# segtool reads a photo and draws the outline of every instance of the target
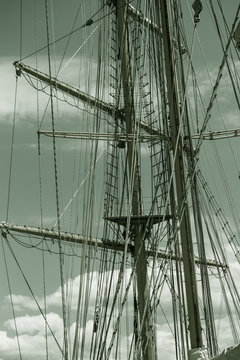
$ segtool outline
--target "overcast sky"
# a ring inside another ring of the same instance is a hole
[[[35,51],[35,49],[46,45],[46,34],[43,1],[23,0],[23,12],[22,23],[20,19],[20,1],[7,0],[0,3],[1,44],[0,65],[0,162],[1,166],[0,209],[0,220],[6,220],[12,125],[14,114],[15,72],[13,62]],[[39,217],[40,206],[39,199],[38,156],[36,141],[36,131],[38,126],[36,118],[36,97],[31,87],[22,77],[18,79],[18,99],[16,111],[15,142],[9,212],[9,222],[36,226],[40,226]],[[20,272],[7,247],[5,247],[8,269],[22,347],[26,359],[33,357],[37,360],[44,359],[44,322],[38,312]],[[0,292],[0,360],[12,360],[17,358],[18,351],[16,342],[13,318],[10,306],[9,290],[4,262],[3,253],[1,249]],[[60,344],[62,337],[62,316],[60,304],[60,285],[58,256],[47,254],[46,259],[48,315],[48,320]],[[43,306],[42,263],[41,251],[21,246],[12,239],[10,239],[22,268],[41,306]],[[221,45],[216,44],[216,30],[210,22],[210,17],[205,5],[201,17],[201,21],[198,26],[199,35],[205,54],[205,58],[209,65],[209,73],[214,82],[222,57]],[[230,185],[237,209],[240,210],[239,173],[240,164],[239,159],[240,151],[239,138],[232,140],[231,145],[226,142],[216,145],[226,171],[226,180]],[[233,98],[229,78],[225,72],[218,98],[221,103],[224,120],[224,124],[219,121],[219,110],[214,110],[216,115],[211,123],[212,129],[234,128],[239,126],[239,113]],[[42,185],[48,195],[44,201],[45,217],[45,226],[50,228],[55,224],[56,216],[54,197],[54,174],[49,172],[51,148],[47,140],[43,140],[43,156],[45,160],[42,171],[48,178]],[[53,0],[53,11],[55,35],[57,39],[70,31],[79,1],[75,0]],[[204,163],[204,174],[210,173],[208,180],[210,185],[215,187],[215,179],[221,177],[216,165],[215,151],[211,144],[206,144],[202,152],[210,151]],[[198,66],[199,85],[203,94],[206,105],[211,86],[203,60],[196,49],[193,59]],[[63,170],[63,184],[70,181],[69,170],[73,164],[68,163],[73,145],[69,143],[64,148],[61,160],[67,164]],[[170,338],[166,322],[158,331],[161,340],[159,345],[172,346],[173,342]],[[238,0],[228,0],[225,12],[226,19],[233,19],[238,4]],[[75,80],[75,70],[79,63],[73,61],[70,68],[61,75],[64,80],[68,76],[68,83],[72,84]],[[69,58],[83,42],[85,34],[80,33],[69,46]],[[86,22],[95,10],[90,6],[78,18],[76,27]],[[59,106],[62,111],[61,119],[66,118],[69,126],[73,126],[73,120],[65,103]],[[230,223],[235,227],[225,195],[220,200],[229,218]],[[72,275],[74,290],[79,282],[78,266],[74,267]],[[62,209],[68,202],[72,193],[66,191],[61,199]],[[51,359],[59,358],[56,345],[52,345]],[[215,192],[222,195],[225,180],[215,188]],[[39,56],[39,65],[47,72],[44,56]],[[47,102],[46,98],[41,97],[40,112],[41,114]],[[57,60],[59,61],[62,48],[62,42],[56,48]],[[234,261],[233,268],[235,275],[239,273],[239,266]],[[103,172],[101,159],[98,164],[100,177]],[[76,307],[77,290],[73,298],[73,308]],[[174,359],[174,352],[166,354],[169,360]],[[186,23],[186,32],[190,31],[190,23]],[[91,329],[93,322],[89,321],[87,326]],[[50,244],[52,251],[57,248]],[[230,343],[231,339],[227,338],[226,343]],[[239,72],[239,61],[236,62]],[[38,35],[34,35],[36,27]],[[186,3],[183,10],[187,11]],[[35,20],[36,9],[38,14]],[[84,54],[88,54],[89,48]]]

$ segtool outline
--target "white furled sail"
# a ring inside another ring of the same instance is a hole
[[[208,360],[209,358],[208,359],[207,349],[205,348],[197,348],[189,350],[188,354],[189,360]]]
[[[211,360],[239,360],[240,358],[240,344],[237,345],[232,347],[230,347],[224,350],[221,354],[216,357],[215,357]]]
[[[226,348],[221,354],[215,357],[211,358],[211,360],[239,360],[240,358],[240,344],[238,345]],[[206,348],[197,348],[189,350],[188,355],[188,360],[207,360],[209,359]]]

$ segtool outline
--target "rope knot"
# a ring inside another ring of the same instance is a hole
[[[94,19],[90,19],[86,22],[85,26],[89,26],[92,25],[94,21],[92,20]]]

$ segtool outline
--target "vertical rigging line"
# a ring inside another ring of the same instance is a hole
[[[20,54],[20,58],[22,58],[22,12],[23,14],[22,10],[23,6],[22,8],[22,0],[20,0],[20,30],[19,34],[20,38],[20,48],[19,50]]]
[[[216,13],[213,5],[212,0],[210,0],[210,7],[212,12],[211,16],[212,15],[216,28],[220,41],[223,52],[224,50],[224,45],[223,38],[220,27],[218,21]],[[240,102],[238,98],[238,95],[236,87],[234,81],[231,69],[228,60],[226,60],[226,63],[228,70],[234,93],[236,101],[238,105],[239,110],[240,108]]]
[[[223,18],[224,23],[226,30],[226,34],[229,35],[230,35],[230,30],[225,16],[224,13],[221,2],[221,0],[217,0],[218,5]],[[236,53],[238,60],[240,60],[240,56],[237,50],[236,45],[234,47],[236,51]]]
[[[20,346],[18,330],[17,325],[16,318],[13,301],[12,296],[11,286],[10,281],[8,269],[7,264],[6,257],[3,240],[4,235],[3,232],[1,238],[2,242],[2,246],[4,261],[6,272],[8,285],[9,291],[9,293],[11,305],[13,315],[14,323],[16,334],[18,349],[20,360],[22,360],[21,348]]]
[[[47,320],[46,322],[47,316],[47,312],[46,291],[46,282],[45,269],[46,265],[44,246],[44,242],[42,242],[42,267],[43,287],[44,301],[44,305],[45,327],[45,344],[46,360],[50,359],[49,358],[48,341],[48,333]],[[42,187],[41,166],[41,160],[40,139],[40,135],[38,132],[38,165],[39,185],[39,189],[40,211],[40,225],[42,229],[43,227],[43,212],[42,191]],[[37,44],[38,40],[37,35],[37,5],[36,0],[34,1],[35,27],[35,45],[37,49]],[[37,118],[38,130],[40,127],[39,103],[39,94],[37,91]],[[38,55],[36,52],[36,66],[38,69]]]
[[[61,60],[60,65],[59,64],[57,75],[59,75],[62,70],[61,67],[65,56],[70,42],[72,33],[73,33],[74,29],[78,16],[80,12],[81,5],[82,3],[80,2],[78,10],[74,20],[73,24],[71,28],[71,32],[69,34],[67,41],[67,43],[64,50]],[[69,60],[70,61],[72,58]],[[64,68],[66,65],[65,63],[65,65]]]
[[[237,11],[235,17],[228,40],[223,52],[224,52],[223,56],[213,88],[209,103],[206,111],[202,127],[200,132],[200,136],[196,145],[195,152],[195,154],[198,154],[203,141],[203,137],[202,136],[204,132],[211,117],[211,111],[215,100],[217,96],[217,91],[222,78],[223,70],[227,60],[229,50],[237,21],[240,10],[240,4],[237,9]],[[206,67],[206,68],[208,72],[209,79],[211,79],[207,66]],[[204,56],[204,61],[206,65],[206,60]],[[201,51],[203,55],[202,48],[201,50]]]
[[[173,166],[170,176],[169,180],[169,184],[167,194],[164,205],[164,220],[167,212],[168,202],[170,197],[170,193],[174,175],[174,164],[176,163],[177,159],[177,149],[180,139],[180,132],[184,114],[184,105],[186,101],[187,92],[186,89],[183,95],[183,109],[180,114],[180,121],[179,128],[176,139],[176,145],[175,151],[174,151],[172,160]],[[191,63],[193,52],[194,42],[196,31],[196,27],[194,27],[194,30],[192,36],[190,56],[189,63],[187,71],[186,80],[186,86],[187,84],[191,67]],[[179,220],[181,224],[183,214],[185,207],[185,203],[183,200],[181,207],[176,210],[179,214]],[[161,231],[163,224],[163,220],[160,226],[158,226],[158,231],[162,232]],[[151,283],[153,274],[153,271],[152,271],[150,284]],[[155,256],[154,259],[154,263],[155,263],[157,256]],[[186,195],[187,193],[187,188],[186,190]],[[177,231],[176,233],[175,231],[175,237],[176,235]]]
[[[6,233],[5,238],[6,242],[10,251],[17,266],[25,282],[25,283],[29,290],[40,312],[40,313],[45,321],[52,336],[55,341],[57,346],[63,356],[63,351],[60,346],[56,337],[53,331],[50,326],[50,325],[45,317],[45,316],[33,291],[23,271],[11,246],[9,242]]]
[[[61,240],[59,240],[58,243],[59,248],[60,268],[61,285],[62,309],[63,316],[64,346],[64,356],[65,360],[69,359],[68,358],[68,345],[67,332],[66,309],[65,299],[64,282],[64,278],[63,271],[64,259],[61,244]],[[53,89],[51,84],[50,86],[50,91],[51,113],[52,124],[53,138],[54,166],[55,179],[56,197],[57,216],[58,224],[58,231],[60,234],[60,219],[59,202],[58,183],[57,162],[56,149],[55,130],[55,126],[53,106]],[[45,0],[46,25],[47,31],[48,56],[49,74],[50,79],[51,77],[51,66],[50,49],[49,28],[48,15],[48,11],[47,0]]]
[[[109,348],[108,353],[109,356],[110,347],[112,346],[113,338]],[[182,113],[181,115],[181,121],[182,119]],[[120,317],[121,313],[119,313],[119,315]],[[130,205],[131,205],[131,204],[130,203]],[[126,290],[126,292],[127,292],[127,291]],[[124,304],[124,303],[123,302],[123,304]],[[117,323],[117,325],[118,325],[118,324]],[[118,317],[118,318],[119,318],[119,317]]]
[[[215,13],[213,5],[212,0],[210,0],[210,6],[212,11],[212,15],[214,19],[214,20],[217,30],[220,40],[222,49],[224,52],[224,45],[222,36],[220,30],[219,25],[217,19],[216,13]],[[226,60],[226,63],[228,70],[229,75],[231,80],[236,101],[239,109],[240,109],[240,101],[238,98],[238,94],[234,81],[231,69],[228,60]],[[233,157],[238,173],[239,177],[240,175],[240,170],[238,166],[237,160],[230,140],[228,138],[228,141]],[[224,126],[225,128],[225,125],[223,117],[222,112],[219,105],[218,105],[222,120]],[[224,19],[224,14],[223,17]]]
[[[239,305],[239,297],[237,293],[235,285],[228,267],[226,268],[222,275],[220,274],[220,270],[218,268],[218,275],[222,289],[222,293],[227,313],[232,332],[236,343],[239,342],[236,327],[231,311],[229,300],[229,294],[230,296],[236,312],[239,318],[239,311],[238,313]],[[216,228],[215,222],[211,214],[211,208],[210,208],[213,204],[202,196],[202,203],[205,211],[204,218],[205,223],[208,234],[211,244],[212,249],[214,253],[215,261],[221,261],[220,256],[223,262],[227,264],[227,260],[225,252],[223,247],[220,241],[219,235]],[[217,244],[214,244],[211,234],[210,227],[215,234],[217,242]],[[234,296],[234,291],[237,296],[238,305],[235,301]],[[229,292],[227,292],[226,285],[227,287]],[[226,281],[223,283],[223,279]]]
[[[189,65],[187,73],[186,82],[187,83],[189,75],[191,62],[192,52],[193,54],[193,49],[195,34],[196,27],[194,27],[193,37],[192,40],[190,58]],[[170,187],[172,180],[173,173],[172,171],[170,178],[170,182],[169,189],[167,194],[167,198],[165,204],[165,209],[164,214],[166,214],[167,207],[167,203],[170,195]],[[184,112],[184,110],[182,110],[180,114],[180,124],[182,124]],[[185,91],[183,95],[183,106],[185,103],[187,94],[186,91]],[[178,131],[176,143],[178,144],[180,137],[180,132]],[[183,203],[179,211],[180,215],[182,213],[184,208],[184,204]],[[175,153],[173,155],[173,164],[175,163],[176,159],[176,150]],[[156,258],[154,258],[154,263],[156,260]],[[177,150],[177,146],[176,144],[176,148]],[[162,223],[161,226],[162,228]],[[152,278],[152,274],[151,277]],[[150,280],[152,281],[152,279]],[[173,168],[174,170],[174,167]],[[181,223],[181,220],[180,221]]]
[[[42,251],[42,261],[43,281],[44,300],[44,311],[45,319],[47,319],[47,311],[46,294],[46,284],[45,267],[45,252],[46,251]],[[45,320],[45,331],[46,343],[45,347],[46,351],[46,358],[47,360],[49,359],[48,354],[48,341],[47,328],[47,324]],[[42,245],[42,250],[43,250],[43,243]]]
[[[46,292],[46,288],[45,263],[45,259],[44,242],[42,242],[42,269],[43,283],[44,305],[45,327],[45,344],[46,360],[50,359],[49,358],[48,343],[48,328],[46,318],[47,320],[47,311]],[[40,136],[38,132],[38,165],[39,185],[39,189],[40,211],[40,225],[42,229],[43,227],[43,212],[42,191],[42,187],[41,166],[41,159],[40,140]],[[34,2],[35,27],[35,48],[37,49],[38,38],[37,37],[37,4],[36,0]],[[37,121],[38,129],[40,129],[40,125],[39,104],[39,94],[37,91]],[[36,53],[36,66],[38,69],[38,53]]]
[[[16,76],[15,94],[14,103],[13,123],[12,132],[11,146],[10,161],[9,173],[8,186],[7,206],[6,218],[6,222],[8,222],[9,211],[10,197],[11,188],[12,170],[13,155],[14,143],[15,128],[16,118],[16,102],[17,98],[18,80],[18,76]]]

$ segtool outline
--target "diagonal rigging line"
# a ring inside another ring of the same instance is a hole
[[[21,267],[19,263],[7,238],[7,237],[6,233],[3,233],[3,237],[4,237],[11,253],[18,267],[31,294],[41,314],[44,319],[47,326],[51,333],[62,355],[64,355],[63,351],[55,335],[48,322],[46,317],[43,312],[43,311],[40,306],[35,295],[34,294],[32,289]]]
[[[232,41],[235,28],[238,19],[238,15],[240,11],[240,6],[239,4],[237,11],[232,27],[231,32],[229,36],[228,41],[225,48],[223,58],[219,68],[218,74],[212,91],[212,94],[210,98],[208,107],[204,119],[202,128],[200,132],[200,137],[196,146],[195,153],[195,154],[199,154],[200,148],[203,142],[203,136],[202,136],[206,128],[211,116],[211,111],[215,100],[217,96],[217,91],[223,74],[223,70],[227,60],[229,48]]]
[[[199,157],[198,155],[204,138],[203,135],[211,116],[211,112],[213,105],[214,102],[217,96],[217,91],[222,77],[223,71],[224,66],[227,60],[228,52],[233,36],[233,35],[240,10],[240,6],[239,4],[237,11],[234,22],[232,26],[231,32],[226,46],[225,49],[223,57],[214,86],[212,92],[207,110],[205,116],[202,128],[200,132],[200,136],[198,142],[194,151],[195,161],[193,162],[191,172],[189,172],[186,183],[186,187],[185,200],[183,203],[184,204],[187,199],[189,195],[188,193],[188,189],[192,186],[197,170],[197,165],[199,161]],[[184,208],[183,207],[179,213],[183,214]],[[181,214],[180,219],[182,216]]]
[[[64,275],[63,271],[64,261],[64,256],[62,251],[61,243],[59,239],[58,243],[59,249],[60,274],[61,282],[62,311],[63,317],[63,325],[64,347],[64,360],[68,360],[68,338],[67,340],[68,335],[67,322],[66,308],[66,304],[64,286]],[[59,213],[60,215],[59,206],[59,194],[58,177],[57,164],[56,147],[56,143],[55,136],[53,136],[53,157],[54,165],[55,185],[56,201],[57,215],[58,231],[60,234],[60,224]],[[49,28],[48,11],[47,0],[45,0],[45,12],[46,20],[47,40],[48,66],[50,79],[52,78],[51,71],[51,66],[50,47]],[[51,116],[51,120],[53,135],[55,132],[55,120],[54,116],[53,97],[53,88],[50,84],[50,98]]]
[[[16,77],[15,93],[14,98],[14,104],[13,121],[12,128],[11,145],[11,149],[9,165],[9,171],[8,186],[7,203],[6,222],[8,221],[9,210],[10,202],[11,189],[12,173],[13,156],[14,150],[14,139],[15,133],[16,117],[17,101],[18,83],[18,77]]]
[[[76,196],[80,190],[81,186],[84,184],[90,173],[90,172],[94,167],[96,163],[100,158],[104,152],[106,148],[105,146],[104,148],[99,155],[93,165],[92,165],[90,169],[84,178],[81,182],[77,189],[75,191],[73,195],[63,210],[59,216],[59,221],[65,213],[68,208],[71,204]],[[57,221],[56,221],[53,226],[53,228],[57,225]]]
[[[98,29],[99,25],[100,24],[98,24],[91,33],[86,39],[75,52],[67,62],[67,63],[63,64],[65,65],[61,67],[61,70],[59,67],[58,75],[62,74],[61,73],[66,67],[70,62],[77,54],[88,41],[92,36],[94,32]]]
[[[217,18],[216,13],[213,6],[212,0],[210,0],[210,5],[212,13],[212,14],[215,24],[218,34],[221,44],[222,49],[224,52],[224,47],[222,34],[219,26]],[[229,75],[231,80],[235,97],[236,100],[239,108],[240,110],[240,100],[238,99],[238,95],[236,87],[234,81],[231,68],[228,61],[226,61],[227,66]]]
[[[12,312],[14,321],[14,325],[16,333],[17,343],[20,360],[22,360],[22,356],[20,344],[19,337],[18,329],[17,324],[15,311],[14,307],[12,294],[10,280],[8,268],[6,259],[6,255],[4,247],[3,237],[4,237],[2,232],[1,240],[2,244],[2,248],[4,260],[5,267],[7,279],[9,291],[9,295],[11,304]]]
[[[50,46],[70,36],[80,30],[95,23],[100,20],[101,20],[101,18],[94,21],[93,18],[95,16],[99,13],[106,4],[103,4],[101,8],[91,16],[87,22],[79,27],[66,34],[54,41],[31,53],[20,59],[19,61],[23,60],[29,57],[38,53],[43,50],[48,48],[48,46]]]
[[[110,356],[110,353],[113,346],[115,336],[116,336],[117,331],[122,313],[124,305],[126,301],[128,292],[130,287],[132,278],[136,270],[135,267],[134,267],[130,276],[130,277],[129,281],[125,290],[125,293],[122,301],[120,310],[118,314],[118,315],[112,336],[107,352],[107,360]],[[177,143],[178,145],[178,143],[180,139],[180,125],[179,128],[177,136]],[[191,48],[193,49],[195,33],[195,29],[194,29]],[[177,144],[174,155],[174,163],[176,160],[177,150]],[[141,245],[137,255],[136,262],[138,261],[141,247],[142,247],[142,243]],[[182,123],[183,117],[183,110],[180,116],[180,124]],[[187,79],[189,74],[191,61],[190,60],[189,64]],[[184,102],[185,104],[186,97],[186,93],[185,91],[184,98]],[[144,316],[146,316],[146,305],[144,311]],[[171,183],[172,178],[173,174],[173,170],[172,172],[170,182]],[[168,197],[169,195],[170,187],[169,185]],[[142,322],[141,326],[141,330],[142,330],[143,322]],[[167,199],[166,201],[166,207],[167,205]],[[156,256],[154,260],[155,261],[156,260]],[[152,280],[152,275],[151,277],[151,282]],[[191,53],[192,55],[192,50]],[[153,276],[153,271],[152,274]]]

